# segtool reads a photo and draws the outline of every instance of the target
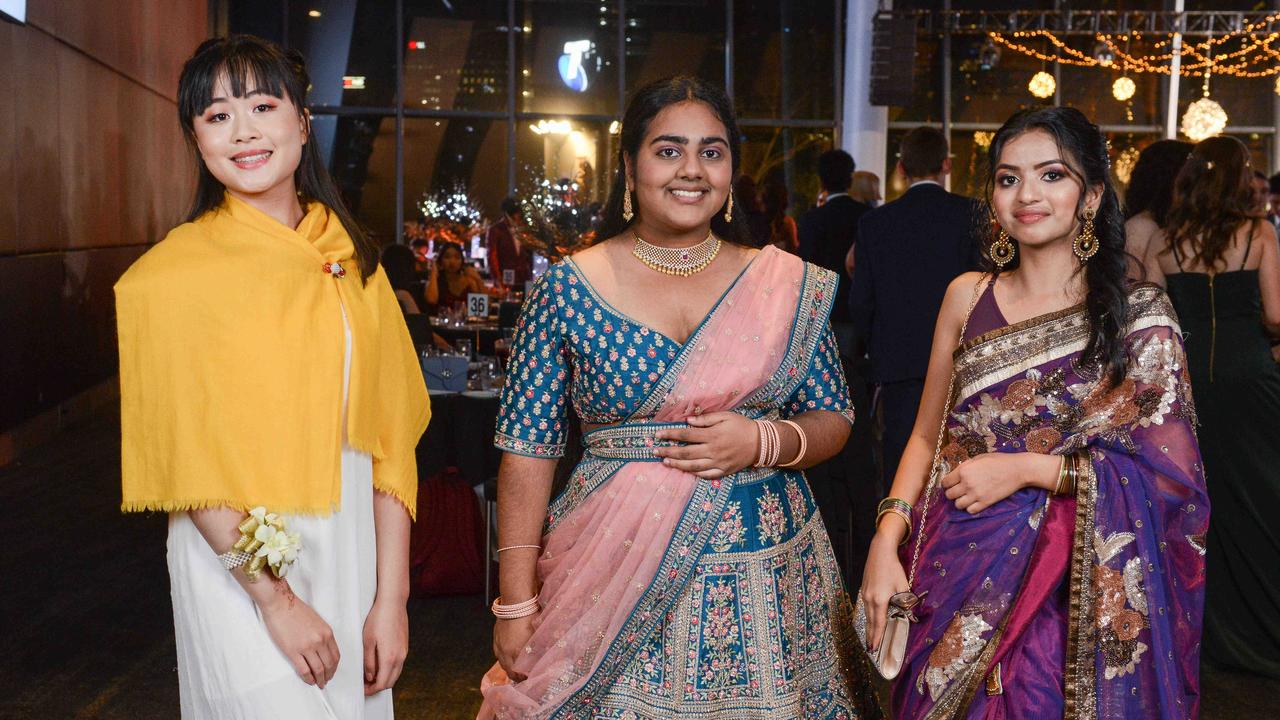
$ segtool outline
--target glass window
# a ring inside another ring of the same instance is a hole
[[[495,219],[501,216],[500,203],[507,193],[506,181],[508,124],[504,121],[468,118],[439,119],[409,118],[405,120],[404,196],[406,221],[417,217],[417,207],[423,196],[464,187],[473,204],[478,207],[486,218]]]
[[[1215,75],[1210,78],[1210,97],[1221,105],[1228,117],[1228,127],[1238,126],[1273,127],[1275,118],[1272,100],[1276,78],[1244,78]],[[1178,128],[1189,105],[1203,96],[1203,76],[1184,76],[1180,78],[1179,91]]]
[[[1052,95],[1045,99],[1035,98],[1028,89],[1028,82],[1040,71],[1053,73],[1053,66],[1006,47],[996,46],[999,58],[992,63],[991,44],[985,36],[955,35],[952,40],[952,122],[985,122],[1001,124],[1017,110],[1034,105],[1052,104]]]
[[[888,112],[890,122],[899,121],[942,122],[943,93],[941,89],[942,69],[942,38],[938,35],[926,35],[918,33],[914,63],[914,79],[911,105],[903,107],[890,107]]]
[[[832,27],[835,23],[835,6],[832,0],[783,0],[775,3],[735,3],[734,18],[735,106],[741,117],[827,119],[834,116],[835,60]]]
[[[507,108],[508,82],[507,4],[501,0],[449,3],[421,0],[405,0],[405,25],[406,45],[401,51],[404,57],[404,103],[407,108],[434,110],[447,109],[505,112]]]
[[[543,180],[558,181],[567,180],[578,185],[577,196],[588,202],[606,202],[610,183],[616,170],[616,158],[618,150],[618,136],[610,133],[610,123],[563,119],[555,122],[522,122],[517,127],[516,136],[517,188],[525,191]]]
[[[952,168],[949,178],[950,191],[970,197],[984,197],[988,170],[987,154],[994,131],[979,131],[952,131],[950,141]],[[905,179],[899,178],[897,185],[903,185],[896,194],[905,192]],[[897,161],[895,148],[893,161]]]
[[[1095,123],[1103,125],[1160,125],[1165,114],[1164,97],[1165,76],[1152,73],[1125,73],[1100,67],[1088,67],[1061,65],[1062,103],[1078,108]],[[1129,51],[1135,55],[1150,53],[1149,47],[1141,48],[1133,44]],[[1132,94],[1128,100],[1117,100],[1116,91],[1128,89]],[[1116,88],[1115,84],[1126,76],[1132,84],[1132,88]]]
[[[761,201],[767,211],[779,207],[793,217],[798,217],[816,204],[821,188],[817,173],[817,157],[834,146],[834,131],[828,128],[751,127],[743,129],[744,139],[741,145],[741,174],[752,179],[761,193]]]
[[[517,4],[518,109],[523,112],[612,115],[618,114],[617,8],[614,3],[574,0],[526,0]]]
[[[358,220],[382,243],[397,237],[395,222],[395,116],[371,115],[333,115],[315,114],[312,121],[313,140],[317,142],[344,199]]]
[[[637,0],[627,3],[626,52],[626,81],[628,94],[647,83],[675,74],[688,74],[725,84],[725,36],[726,8],[724,0],[710,0],[706,2],[677,4],[660,0]],[[737,72],[753,73],[751,65],[743,63],[738,66]],[[739,53],[748,54],[754,50],[739,45]],[[742,8],[748,3],[738,2],[735,7]]]
[[[305,56],[311,80],[310,103],[316,106],[340,106],[385,107],[393,105],[396,91],[396,67],[394,42],[395,4],[386,2],[349,0],[326,0],[309,3],[286,3],[288,22],[287,45]]]

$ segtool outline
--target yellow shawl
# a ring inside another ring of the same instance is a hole
[[[352,331],[352,358],[346,424],[348,445],[373,455],[374,488],[394,496],[416,515],[416,444],[431,414],[421,371],[396,298],[381,268],[362,286],[351,240],[335,213],[314,202],[295,231],[230,194],[222,207],[172,230],[162,242],[142,256],[116,284],[122,405],[122,510],[176,511],[222,505],[243,509],[265,504],[272,511],[325,515],[340,505],[344,340],[342,315],[344,308]],[[338,260],[348,273],[339,279],[323,267]]]

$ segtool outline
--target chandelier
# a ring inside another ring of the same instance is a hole
[[[1228,120],[1227,114],[1220,104],[1210,98],[1210,81],[1211,73],[1206,70],[1203,83],[1203,96],[1188,107],[1181,121],[1180,128],[1181,132],[1194,142],[1199,142],[1207,138],[1220,135],[1226,127]]]
[[[1112,87],[1113,97],[1117,100],[1123,102],[1132,98],[1136,91],[1136,85],[1134,81],[1126,76],[1122,76],[1114,81]]]
[[[1225,111],[1220,104],[1213,100],[1207,95],[1191,104],[1187,109],[1181,121],[1180,128],[1181,132],[1193,142],[1199,142],[1207,138],[1220,135],[1227,125],[1228,117]]]
[[[1056,88],[1056,82],[1053,76],[1043,70],[1036,73],[1031,79],[1028,84],[1028,91],[1037,98],[1044,99],[1048,98],[1054,95]]]

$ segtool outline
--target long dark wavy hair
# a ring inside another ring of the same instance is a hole
[[[638,89],[629,102],[622,121],[616,171],[610,190],[598,236],[605,239],[620,235],[635,222],[623,220],[622,210],[627,181],[625,160],[637,157],[651,121],[662,109],[684,102],[702,102],[725,126],[731,159],[732,179],[737,177],[740,165],[741,136],[732,104],[723,89],[713,83],[692,76],[674,76],[655,81]],[[731,222],[724,222],[723,207],[711,218],[711,230],[723,240],[746,246],[753,246],[750,232],[744,218],[746,207],[733,213]],[[633,209],[638,216],[643,210],[633,195]]]
[[[1169,248],[1189,245],[1188,259],[1197,260],[1207,268],[1214,268],[1230,247],[1236,233],[1243,224],[1251,221],[1249,211],[1253,201],[1251,182],[1252,170],[1247,149],[1238,139],[1223,136],[1206,139],[1195,146],[1174,182],[1174,201],[1170,210],[1166,230]]]
[[[246,92],[257,89],[293,103],[310,132],[310,120],[305,111],[306,95],[310,82],[303,58],[297,51],[286,52],[275,43],[250,35],[233,35],[204,41],[184,65],[179,79],[178,96],[178,116],[184,135],[196,161],[198,176],[194,198],[186,221],[190,221],[224,204],[225,187],[208,169],[200,155],[196,141],[194,122],[212,103],[214,88],[220,79],[225,78],[234,97],[244,97]],[[310,136],[303,146],[299,165],[294,174],[294,181],[302,203],[320,202],[334,212],[352,239],[362,281],[366,281],[377,269],[379,249],[346,207],[335,184],[325,168],[317,143]]]
[[[1129,305],[1123,216],[1117,194],[1110,178],[1106,139],[1097,127],[1079,110],[1069,107],[1046,107],[1021,111],[1012,116],[997,132],[989,148],[986,193],[989,202],[994,188],[995,170],[1004,147],[1012,140],[1030,131],[1043,131],[1055,139],[1068,173],[1081,187],[1076,214],[1077,218],[1083,218],[1086,189],[1102,186],[1101,200],[1094,218],[1094,230],[1100,249],[1077,271],[1085,273],[1086,289],[1085,304],[1090,326],[1088,341],[1081,355],[1085,363],[1096,365],[1114,384],[1122,379],[1126,364],[1125,334]],[[986,260],[992,273],[1000,272],[990,259],[989,245],[995,241],[1000,228],[992,222],[988,227]],[[1006,269],[1017,267],[1016,259]]]
[[[1163,228],[1168,220],[1168,214],[1173,201],[1174,181],[1194,146],[1190,143],[1178,140],[1161,140],[1151,144],[1142,150],[1133,169],[1125,196],[1125,220],[1131,218],[1145,211],[1150,212],[1157,226]]]

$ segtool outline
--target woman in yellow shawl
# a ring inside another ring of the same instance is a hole
[[[430,416],[425,386],[395,296],[377,261],[377,250],[344,207],[310,136],[309,115],[303,110],[308,79],[301,57],[255,37],[237,36],[204,42],[184,67],[179,84],[179,117],[200,171],[190,218],[140,259],[116,285],[121,363],[123,510],[170,512],[168,558],[171,580],[183,718],[391,718],[391,692],[407,651],[408,535],[416,500],[415,446]]]

